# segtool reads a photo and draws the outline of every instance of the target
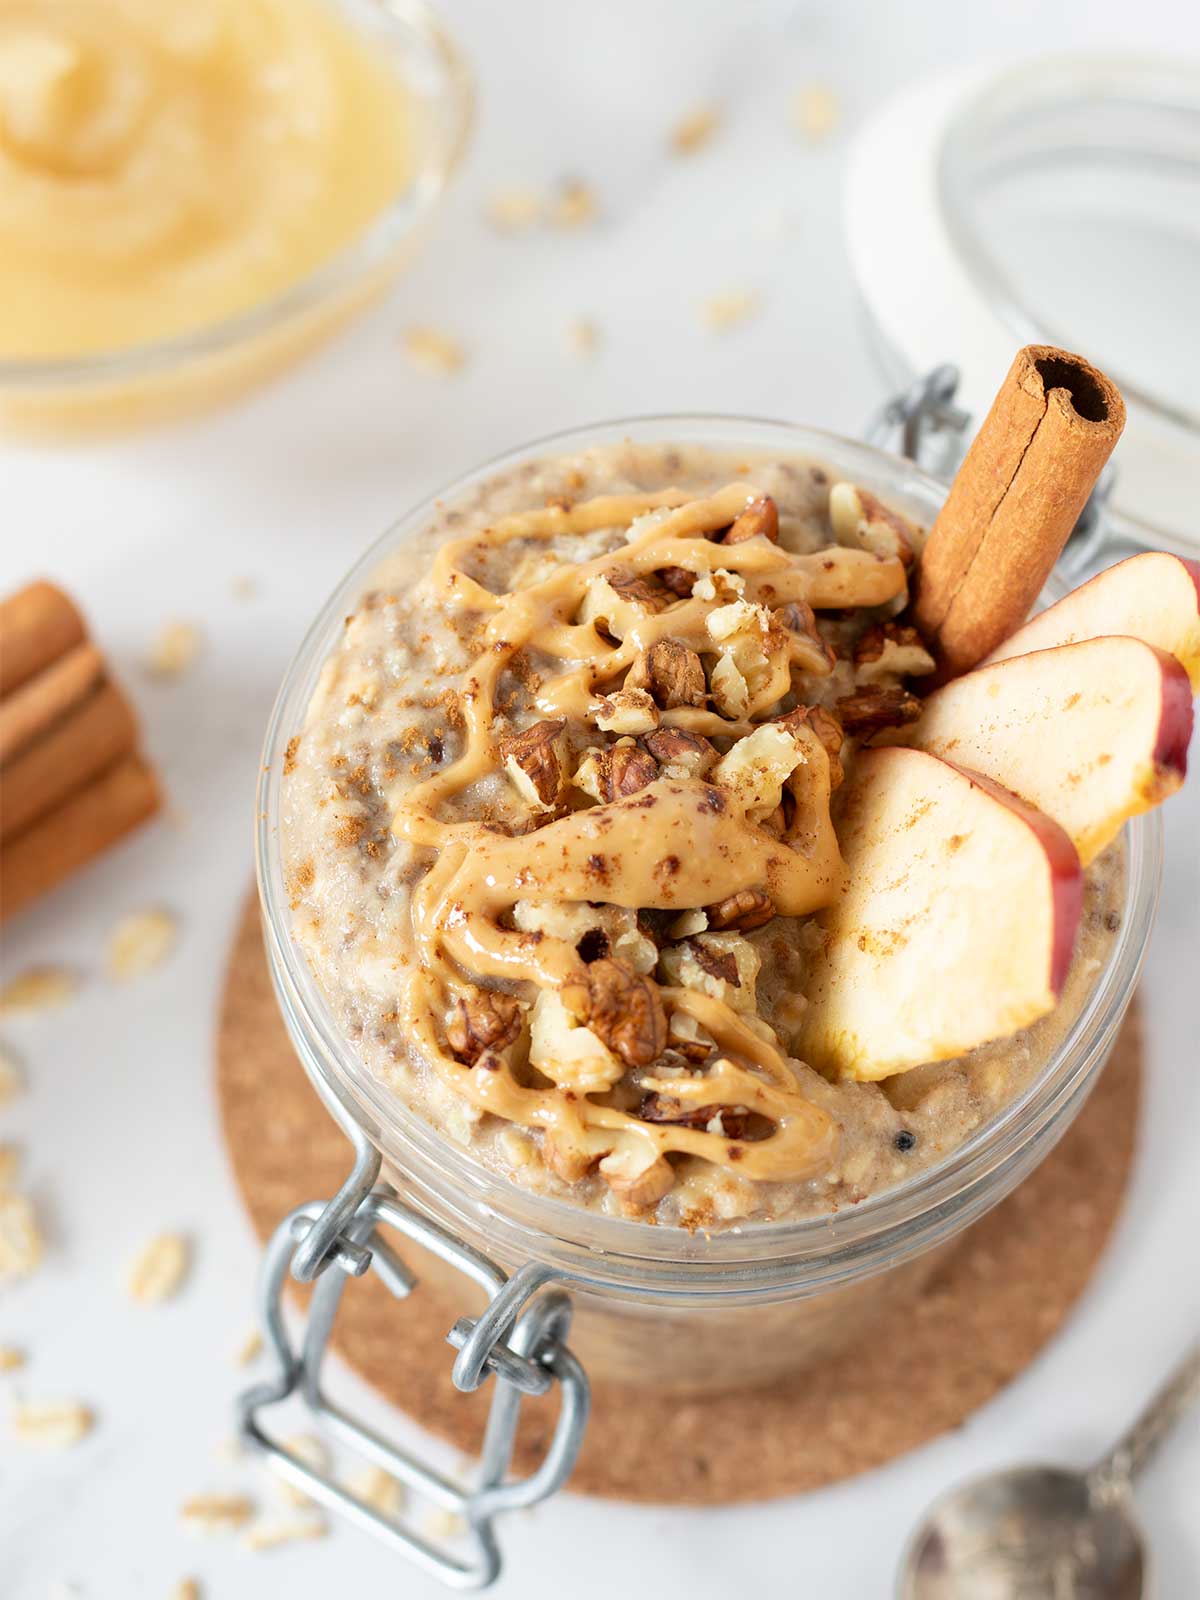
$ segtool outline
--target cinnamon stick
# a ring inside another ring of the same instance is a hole
[[[4,921],[87,864],[160,808],[161,794],[154,772],[139,756],[127,756],[0,848],[0,921]]]
[[[943,677],[969,670],[1026,620],[1122,430],[1126,411],[1119,391],[1107,377],[1083,358],[1050,346],[1028,346],[1020,350],[962,464],[920,557],[913,616],[938,660]]]
[[[86,631],[82,616],[68,596],[47,581],[38,581],[0,602],[0,695],[7,695],[84,640]]]
[[[8,761],[51,729],[82,702],[97,686],[104,674],[104,662],[100,651],[91,643],[82,643],[69,650],[57,661],[43,669],[0,702],[0,765]]]
[[[132,751],[136,741],[136,724],[127,700],[115,686],[104,683],[60,723],[3,769],[0,815],[0,841],[7,841],[75,791],[83,787],[123,755]]]

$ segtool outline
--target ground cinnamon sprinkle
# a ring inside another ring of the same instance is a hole
[[[288,740],[285,750],[283,768],[284,775],[289,775],[295,770],[297,753],[301,742],[301,736],[297,735]]]
[[[343,817],[338,820],[333,830],[335,843],[340,846],[351,847],[359,842],[366,824],[363,817]]]

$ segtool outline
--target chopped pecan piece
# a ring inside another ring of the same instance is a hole
[[[745,932],[761,927],[775,916],[775,909],[771,897],[761,890],[744,889],[706,908],[710,927],[716,930],[734,929]]]
[[[565,727],[564,719],[551,719],[539,722],[517,734],[501,739],[499,749],[502,764],[518,792],[535,810],[553,810],[563,789],[562,746],[561,742]]]
[[[727,545],[734,545],[762,535],[773,543],[778,543],[779,531],[778,509],[775,501],[769,496],[764,496],[752,501],[738,517],[726,532],[722,542]]]
[[[866,739],[886,728],[901,727],[916,721],[921,713],[921,701],[903,689],[869,685],[837,701],[835,707],[836,714],[846,732],[861,739]]]
[[[667,1039],[667,1019],[658,989],[652,980],[636,973],[626,962],[605,957],[588,965],[562,988],[562,1003],[629,1066],[646,1066],[663,1054]]]
[[[855,667],[861,670],[864,677],[874,673],[894,673],[901,676],[925,675],[935,670],[935,663],[916,628],[892,622],[874,625],[863,633],[854,646],[853,657]]]
[[[659,1093],[647,1093],[638,1107],[637,1115],[646,1122],[688,1127],[704,1131],[716,1116],[720,1116],[722,1136],[733,1139],[743,1139],[749,1129],[751,1113],[745,1107],[729,1107],[718,1104],[685,1107],[680,1101]]]
[[[637,657],[627,673],[625,684],[626,689],[645,689],[662,709],[703,705],[706,691],[703,666],[699,655],[678,640],[668,638],[657,642]]]
[[[468,996],[460,996],[455,1005],[454,1013],[446,1028],[447,1041],[456,1058],[469,1065],[474,1065],[488,1052],[502,1049],[517,1039],[522,1023],[521,1007],[515,997],[501,991],[475,990]]]
[[[688,948],[701,969],[710,976],[735,987],[742,986],[735,956],[731,951],[718,949],[697,939],[686,940]]]
[[[703,777],[719,759],[716,747],[704,736],[673,728],[664,728],[643,736],[642,743],[651,756],[667,770],[669,776]]]
[[[643,576],[618,568],[608,571],[605,575],[609,585],[622,600],[634,603],[654,613],[661,612],[670,602],[667,587],[650,576]]]
[[[660,570],[658,576],[664,585],[673,595],[683,598],[690,598],[698,574],[686,568],[677,566],[669,566]]]

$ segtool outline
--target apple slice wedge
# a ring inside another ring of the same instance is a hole
[[[1200,563],[1160,551],[1146,551],[1111,566],[1029,621],[987,657],[983,666],[1019,655],[1105,635],[1130,635],[1173,655],[1187,671],[1194,690],[1200,693]]]
[[[972,671],[933,693],[904,742],[989,776],[1059,822],[1071,838],[1085,867],[1113,839],[1126,819],[1157,805],[1183,783],[1193,718],[1191,691],[1186,672],[1174,657],[1131,636],[1095,638],[1019,656]]]
[[[825,937],[810,973],[797,1053],[827,1075],[862,1080],[882,1078],[929,1061],[950,1058],[1028,1025],[1054,1007],[1070,963],[1082,905],[1082,871],[1075,849],[1060,826],[987,779],[915,749],[892,746],[858,753],[839,813],[838,835],[848,871],[842,893],[818,918]]]

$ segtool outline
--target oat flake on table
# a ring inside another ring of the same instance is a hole
[[[163,626],[152,644],[146,660],[147,669],[154,676],[164,678],[179,677],[192,666],[202,648],[203,636],[197,624],[184,620],[174,620]]]
[[[313,1471],[326,1473],[331,1463],[328,1449],[322,1440],[311,1434],[301,1434],[285,1439],[282,1443],[285,1450]],[[272,1472],[273,1486],[284,1503],[297,1507],[306,1507],[315,1504],[305,1491],[284,1478]]]
[[[6,1048],[0,1045],[0,1108],[18,1098],[24,1087],[24,1076],[16,1057]]]
[[[551,222],[557,227],[569,229],[588,225],[596,219],[599,207],[594,190],[583,179],[571,178],[563,181],[550,202],[549,215]]]
[[[297,1519],[266,1521],[255,1524],[244,1532],[239,1541],[243,1549],[253,1552],[264,1552],[292,1543],[326,1537],[329,1531],[327,1522],[318,1516],[305,1516]]]
[[[576,318],[569,323],[566,331],[568,347],[572,354],[581,357],[589,357],[595,354],[601,342],[599,330],[594,322],[586,318]]]
[[[696,106],[673,127],[670,138],[671,149],[677,154],[688,155],[694,153],[710,142],[720,125],[721,119],[721,109],[713,105]]]
[[[161,1303],[175,1296],[182,1286],[190,1265],[190,1247],[183,1235],[167,1233],[148,1240],[134,1258],[127,1274],[127,1287],[131,1298],[138,1303],[147,1304]]]
[[[249,1522],[255,1512],[254,1502],[247,1496],[238,1494],[207,1494],[191,1497],[180,1509],[180,1517],[187,1531],[202,1535],[221,1535],[235,1531]]]
[[[149,909],[127,915],[114,926],[109,937],[107,958],[109,975],[119,981],[127,981],[147,973],[162,962],[174,947],[177,929],[176,919],[163,909]]]
[[[346,1487],[359,1499],[382,1516],[395,1519],[400,1513],[406,1502],[406,1489],[400,1481],[381,1467],[373,1465],[347,1477]]]
[[[264,1347],[264,1342],[260,1331],[256,1328],[250,1328],[233,1352],[233,1360],[235,1365],[241,1367],[247,1366],[254,1362],[261,1353]]]
[[[509,185],[496,190],[488,198],[485,208],[485,214],[489,222],[500,231],[517,232],[527,230],[540,221],[543,210],[543,199],[536,189],[525,185]]]
[[[12,1189],[17,1181],[20,1165],[20,1152],[17,1146],[10,1144],[0,1145],[0,1192]]]
[[[13,1407],[12,1420],[13,1434],[20,1442],[42,1448],[60,1449],[70,1447],[91,1432],[94,1426],[94,1416],[89,1407],[78,1401],[53,1401],[49,1402],[23,1402]]]
[[[29,1013],[55,1008],[64,1004],[73,997],[78,987],[78,978],[68,968],[46,964],[30,967],[13,978],[0,992],[0,1014]]]
[[[759,307],[759,297],[754,291],[745,289],[731,289],[711,296],[704,303],[702,309],[703,319],[707,327],[715,331],[723,331],[744,322],[756,313]]]
[[[6,1373],[15,1371],[24,1367],[26,1363],[26,1357],[23,1351],[11,1346],[0,1346],[0,1373]]]
[[[0,1282],[30,1276],[41,1263],[43,1250],[42,1238],[33,1204],[27,1196],[13,1191],[0,1192]]]
[[[836,126],[840,115],[837,97],[830,87],[819,84],[812,84],[799,89],[793,97],[791,108],[791,118],[793,125],[804,137],[815,141],[827,137]]]
[[[419,326],[407,330],[403,337],[403,347],[410,363],[427,372],[442,375],[450,375],[458,372],[465,365],[465,353],[461,344],[451,336],[431,327]]]

